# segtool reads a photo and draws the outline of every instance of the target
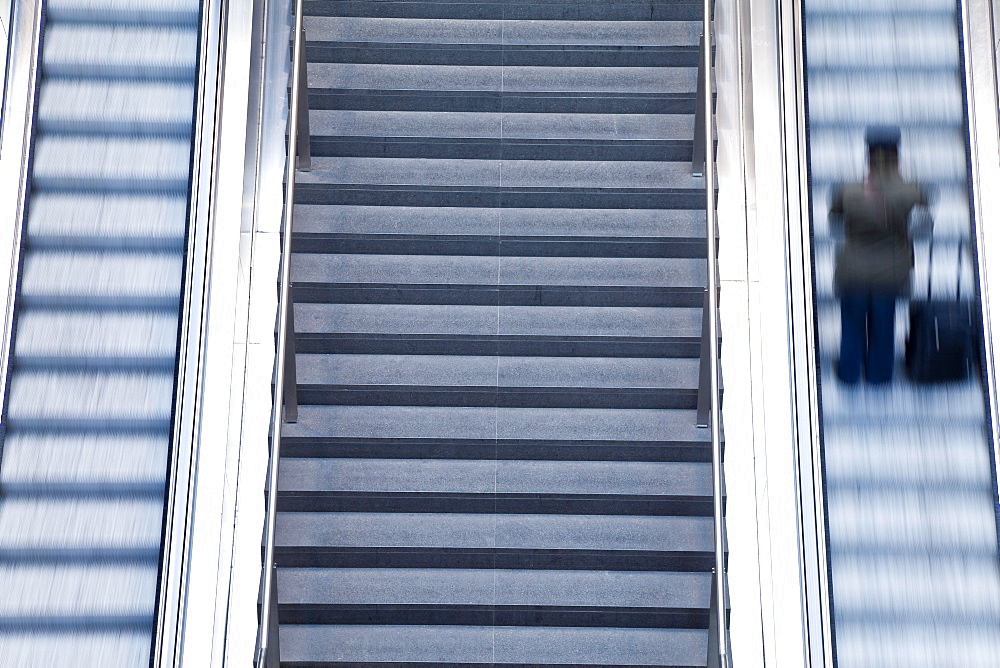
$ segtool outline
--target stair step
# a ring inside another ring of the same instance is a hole
[[[556,68],[541,66],[452,66],[337,63],[316,63],[309,66],[308,80],[310,87],[405,90],[552,92],[643,93],[694,92],[696,88],[696,67],[651,68],[599,67],[574,67]]]
[[[624,389],[651,388],[693,388],[697,387],[698,361],[693,359],[563,358],[460,356],[434,355],[321,355],[299,354],[297,358],[298,382],[307,385],[335,384],[340,385],[418,385],[455,387],[491,385],[498,387],[600,387]]]
[[[478,626],[314,626],[284,626],[281,631],[282,661],[319,663],[336,661],[345,666],[387,662],[460,663],[506,663],[538,666],[563,665],[569,658],[588,665],[674,665],[679,666],[696,665],[703,660],[707,647],[707,633],[702,630],[651,629],[541,628]]]
[[[394,606],[399,605],[498,606],[532,606],[590,608],[601,607],[624,608],[669,608],[700,609],[705,603],[700,590],[709,585],[711,575],[702,573],[634,572],[603,573],[595,571],[448,569],[332,569],[298,568],[280,570],[278,578],[279,595],[284,605]]]
[[[517,0],[500,3],[471,1],[467,2],[348,0],[331,5],[321,0],[309,0],[305,6],[305,13],[310,16],[444,19],[507,20],[613,21],[701,21],[702,6],[695,2],[674,2],[664,3],[647,0],[631,0],[609,4],[581,4],[573,2],[535,2],[531,0]]]
[[[436,238],[446,235],[499,235],[519,236],[544,242],[554,237],[561,238],[587,236],[603,239],[618,239],[630,244],[637,238],[704,239],[704,215],[694,210],[676,209],[672,210],[534,209],[505,208],[497,210],[478,208],[365,206],[338,206],[334,215],[326,206],[299,204],[295,207],[296,237],[319,234],[364,235],[432,235]]]
[[[311,491],[342,490],[362,492],[391,492],[398,489],[419,492],[450,492],[492,494],[566,494],[671,495],[710,496],[711,490],[706,483],[706,464],[681,462],[610,462],[447,460],[302,458],[288,460],[282,464],[279,486],[280,491]]]
[[[674,409],[522,408],[409,406],[318,406],[301,406],[298,422],[285,428],[290,437],[321,435],[336,437],[401,438],[502,438],[655,441],[667,434],[684,441],[702,441],[709,437],[695,426],[695,410]]]
[[[310,39],[349,42],[380,42],[390,44],[445,44],[570,45],[575,44],[591,46],[683,46],[698,45],[699,26],[691,21],[583,21],[561,20],[505,20],[487,19],[452,19],[445,21],[423,18],[335,17],[310,15],[305,18],[305,29]]]
[[[520,514],[313,512],[280,512],[277,545],[288,547],[330,546],[355,547],[510,548],[530,550],[630,550],[664,552],[712,552],[711,517],[675,516]]]

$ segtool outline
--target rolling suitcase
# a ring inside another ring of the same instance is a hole
[[[973,369],[978,348],[979,333],[977,313],[972,300],[962,298],[960,286],[962,269],[963,245],[959,245],[958,274],[954,298],[934,298],[931,294],[931,272],[934,250],[932,241],[929,248],[928,283],[926,300],[912,299],[910,303],[909,332],[905,354],[906,366],[909,378],[916,383],[938,383],[963,381],[968,378]]]

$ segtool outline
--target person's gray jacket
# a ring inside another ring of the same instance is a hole
[[[906,294],[913,261],[912,243],[908,229],[909,216],[914,206],[926,206],[926,197],[920,186],[903,180],[897,173],[880,178],[871,177],[867,183],[846,184],[835,190],[830,210],[831,216],[843,216],[844,240],[836,261],[835,283],[838,290],[854,288],[873,289],[893,294]]]

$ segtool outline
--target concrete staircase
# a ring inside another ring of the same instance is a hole
[[[705,666],[712,556],[710,434],[694,427],[705,264],[703,181],[690,176],[700,2],[408,2],[366,1],[305,2],[313,171],[299,175],[292,270],[300,421],[285,427],[280,472],[277,561],[282,666],[469,664],[635,666]]]

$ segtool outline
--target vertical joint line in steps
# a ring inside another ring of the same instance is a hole
[[[497,537],[497,503],[499,452],[499,402],[500,330],[501,308],[500,295],[501,273],[501,237],[502,231],[503,189],[504,131],[503,127],[505,107],[505,80],[505,8],[501,4],[501,63],[499,135],[500,139],[500,152],[498,164],[498,194],[496,202],[497,228],[497,250],[496,333],[496,362],[494,416],[494,497],[493,530],[493,596],[491,640],[491,662],[496,663],[496,628],[497,580],[496,559]]]

